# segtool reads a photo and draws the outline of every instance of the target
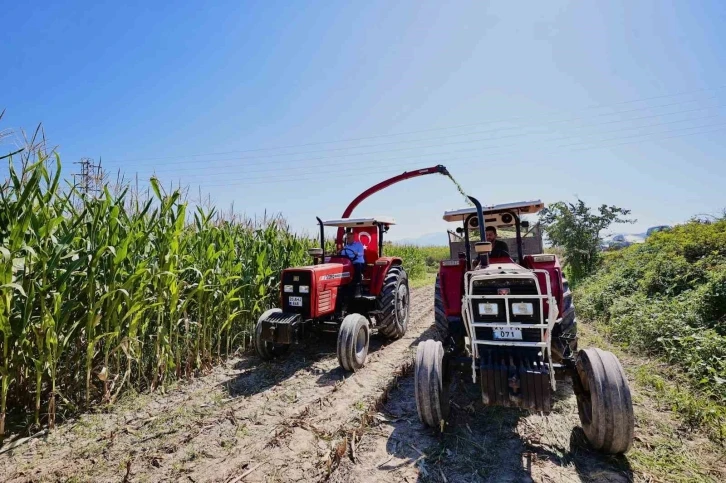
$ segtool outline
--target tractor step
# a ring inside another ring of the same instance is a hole
[[[364,300],[370,302],[375,302],[377,297],[372,295],[360,295],[353,298],[360,300]]]

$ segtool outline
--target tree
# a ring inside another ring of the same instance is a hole
[[[583,201],[578,198],[577,203],[559,202],[553,204],[541,211],[540,216],[540,224],[553,246],[563,249],[566,260],[569,267],[569,276],[572,282],[577,282],[592,273],[598,266],[601,260],[600,247],[600,232],[606,229],[613,223],[633,223],[637,221],[623,218],[630,214],[630,210],[603,204],[598,208],[599,214],[593,214]]]

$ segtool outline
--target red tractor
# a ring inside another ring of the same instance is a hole
[[[435,289],[435,323],[442,341],[428,340],[418,343],[415,365],[415,395],[419,417],[423,423],[443,431],[449,410],[449,387],[452,369],[470,371],[473,383],[479,383],[484,405],[517,407],[546,414],[550,412],[557,381],[570,376],[577,399],[579,416],[587,439],[595,449],[610,454],[625,453],[631,448],[634,431],[634,418],[630,390],[622,367],[614,354],[594,348],[577,350],[577,326],[572,296],[557,257],[552,254],[526,253],[521,230],[529,224],[522,220],[522,215],[538,213],[544,206],[540,201],[507,204],[483,208],[475,198],[469,197],[475,207],[446,212],[443,220],[463,223],[458,233],[463,235],[465,245],[448,260],[441,261]],[[485,227],[514,230],[514,250],[504,256],[491,257],[493,244],[486,240]],[[478,240],[470,241],[470,232],[478,232]],[[535,241],[530,247],[542,246]]]
[[[368,352],[371,329],[375,328],[380,335],[394,340],[403,336],[407,329],[409,309],[409,290],[407,273],[400,258],[383,256],[383,236],[395,222],[389,217],[349,218],[352,211],[359,203],[372,194],[402,180],[434,173],[448,174],[445,166],[438,166],[404,173],[379,183],[358,196],[346,209],[341,219],[324,221],[317,217],[320,230],[320,248],[309,250],[314,263],[307,266],[288,268],[282,271],[280,286],[280,308],[269,309],[260,316],[255,326],[254,345],[257,353],[262,359],[269,360],[287,351],[291,344],[300,343],[310,333],[330,332],[337,333],[337,353],[340,364],[345,370],[356,371],[364,366]],[[355,240],[363,244],[365,261],[360,286],[353,287],[354,268],[351,257],[343,248],[343,234],[346,229],[351,230]],[[337,227],[336,253],[325,254],[325,226]]]

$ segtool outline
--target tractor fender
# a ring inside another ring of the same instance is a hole
[[[382,289],[384,281],[389,270],[393,266],[399,266],[403,264],[403,260],[399,257],[379,257],[373,265],[371,272],[369,291],[370,295],[376,296],[379,295]]]

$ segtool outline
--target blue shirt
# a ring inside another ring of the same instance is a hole
[[[364,254],[364,247],[360,241],[355,241],[351,244],[345,245],[342,251],[343,255],[350,257],[356,256],[352,263],[365,263]]]

